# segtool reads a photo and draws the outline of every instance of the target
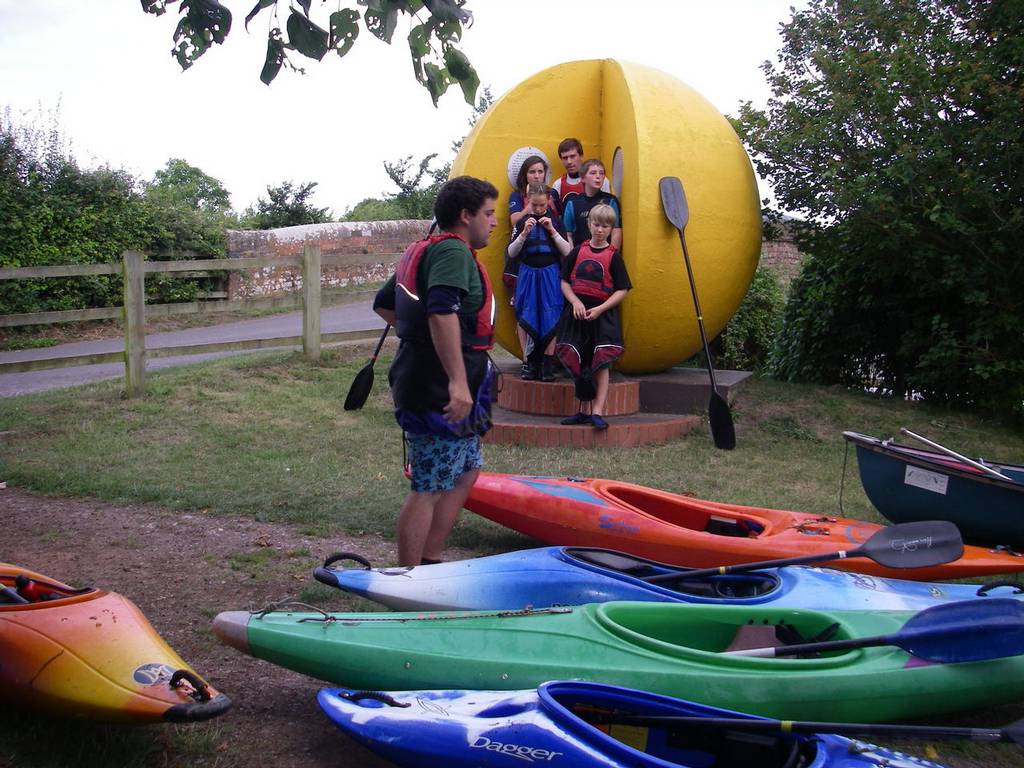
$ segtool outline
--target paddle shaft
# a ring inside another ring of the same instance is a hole
[[[660,575],[641,579],[649,583],[669,582],[679,578],[698,578],[794,565],[817,563],[860,557],[866,557],[883,566],[896,569],[929,567],[946,563],[959,559],[963,553],[962,539],[955,525],[947,521],[916,521],[879,529],[857,548],[767,561],[746,563]]]
[[[901,428],[901,433],[919,441],[973,467],[982,471],[991,476],[1008,481],[1013,482],[1013,480],[1005,475],[979,462],[975,461],[941,445],[919,435],[905,428]]]
[[[956,663],[1004,658],[1024,654],[1024,604],[1009,598],[988,598],[940,604],[919,612],[910,618],[898,631],[884,635],[797,644],[779,647],[767,647],[724,652],[723,655],[767,658],[888,645],[896,646],[918,659],[941,663]]]
[[[377,344],[374,352],[369,362],[371,366],[377,359],[388,334],[392,326],[387,324]]]
[[[733,450],[736,444],[735,430],[728,402],[718,391],[702,313],[684,232],[689,216],[688,206],[682,183],[677,177],[663,177],[659,182],[659,190],[665,215],[677,230],[683,252],[687,275],[694,304],[699,331],[706,360],[711,388],[711,394],[709,404],[709,422],[716,449]]]
[[[689,283],[696,312],[696,316],[703,348],[706,358],[708,372],[713,393],[718,394],[715,377],[704,324],[702,310],[700,304],[684,234],[684,227],[676,227],[681,244]]]
[[[688,579],[747,572],[764,569],[824,562],[866,556],[866,554],[858,549],[765,561],[722,566],[711,568],[682,571],[650,577],[642,580],[648,583],[655,583],[668,582],[682,578]]]
[[[610,715],[600,717],[597,722],[612,724],[624,724],[654,727],[672,725],[706,727],[710,726],[738,730],[761,731],[777,731],[785,733],[832,733],[842,735],[862,735],[889,736],[903,738],[930,738],[965,739],[982,742],[1016,741],[1012,729],[990,729],[932,726],[911,726],[888,724],[866,724],[802,721],[788,721],[735,718],[713,718],[690,716],[632,716]]]
[[[889,635],[810,643],[803,643],[787,646],[730,651],[726,651],[723,655],[769,658],[784,656],[815,653],[821,651],[838,651],[875,646],[892,645],[899,645],[902,639],[898,634]]]

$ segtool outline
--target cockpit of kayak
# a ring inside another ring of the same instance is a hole
[[[605,494],[619,503],[675,526],[722,536],[742,538],[758,538],[769,526],[768,521],[739,513],[733,508],[638,486],[609,484],[602,489]]]
[[[630,765],[677,765],[698,768],[737,768],[751,766],[762,768],[800,768],[814,764],[819,754],[819,746],[814,740],[783,733],[762,733],[716,727],[714,717],[732,714],[698,704],[593,684],[569,682],[542,685],[538,692],[542,707],[553,721],[568,725],[574,720],[583,725],[590,740],[598,751],[615,757]],[[643,716],[676,716],[677,720],[705,718],[703,723],[656,724],[643,722]]]
[[[599,570],[608,571],[645,582],[652,577],[658,577],[657,586],[667,591],[703,598],[748,599],[764,597],[776,592],[781,588],[781,580],[775,572],[756,572],[688,578],[686,569],[665,565],[654,561],[600,548],[567,547],[563,549],[565,555],[578,563],[591,566]],[[676,573],[678,578],[663,580],[664,575]]]

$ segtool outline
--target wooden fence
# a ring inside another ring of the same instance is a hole
[[[307,359],[316,361],[320,359],[322,345],[378,337],[380,330],[362,330],[320,334],[321,300],[325,292],[321,290],[321,266],[396,261],[400,254],[333,254],[323,258],[319,244],[307,244],[301,255],[173,261],[146,261],[142,253],[126,250],[120,264],[63,265],[0,269],[0,280],[123,274],[124,306],[80,310],[0,315],[0,327],[118,318],[124,320],[125,350],[120,352],[54,357],[36,360],[0,363],[0,374],[124,361],[127,394],[132,398],[145,392],[145,359],[218,352],[301,346]],[[302,270],[302,296],[269,297],[231,301],[194,302],[175,304],[145,305],[145,273],[194,272],[213,270],[241,270],[298,264]],[[230,311],[238,309],[264,307],[303,308],[302,334],[298,336],[254,339],[156,348],[147,351],[145,343],[145,317]],[[370,291],[346,294],[347,301],[370,300]]]

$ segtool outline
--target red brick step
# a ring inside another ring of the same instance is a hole
[[[628,447],[661,444],[685,435],[701,421],[700,417],[687,414],[683,415],[650,413],[637,413],[625,416],[608,417],[609,426],[607,430],[599,431],[590,426],[562,426],[559,422],[560,417],[519,413],[495,405],[493,409],[494,428],[483,438],[485,443],[542,447],[592,448],[597,447]]]

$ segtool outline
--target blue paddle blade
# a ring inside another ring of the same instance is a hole
[[[937,606],[914,615],[899,631],[888,638],[894,643],[912,655],[937,663],[957,663],[1009,657],[1024,654],[1024,603],[1008,598],[960,601]]]

